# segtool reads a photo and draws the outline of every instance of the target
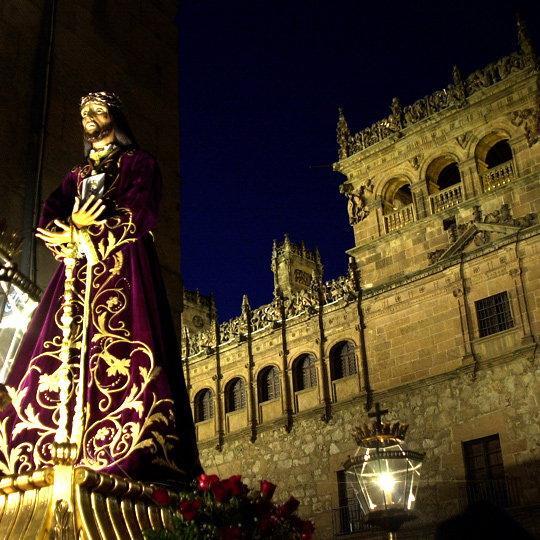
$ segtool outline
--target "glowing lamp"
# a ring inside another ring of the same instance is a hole
[[[352,485],[365,517],[365,523],[376,525],[387,531],[390,538],[395,538],[396,532],[403,523],[416,517],[413,512],[417,496],[417,492],[420,479],[420,468],[425,454],[412,451],[403,443],[408,426],[398,424],[380,423],[381,412],[377,403],[376,412],[377,419],[371,426],[357,427],[353,434],[359,447],[354,456],[349,458],[344,465],[347,479]]]
[[[4,383],[10,371],[18,349],[41,295],[41,290],[34,283],[19,272],[15,264],[10,261],[9,256],[2,247],[2,227],[5,227],[0,219],[0,383]]]

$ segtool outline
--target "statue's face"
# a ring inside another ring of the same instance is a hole
[[[107,139],[114,137],[111,121],[107,105],[97,102],[88,102],[81,110],[82,123],[85,139],[92,143],[94,143]]]

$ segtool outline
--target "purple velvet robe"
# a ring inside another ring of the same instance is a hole
[[[150,481],[187,481],[200,472],[193,422],[172,321],[151,232],[156,224],[161,193],[161,178],[157,163],[148,153],[140,150],[118,150],[102,162],[99,172],[106,173],[104,224],[90,226],[80,235],[87,251],[77,259],[74,271],[73,317],[69,366],[72,380],[67,406],[68,414],[67,431],[72,430],[80,371],[83,325],[87,327],[83,393],[85,404],[84,428],[76,464],[100,471]],[[6,384],[13,402],[0,416],[0,467],[4,473],[21,473],[51,464],[51,446],[60,421],[60,353],[62,340],[61,321],[65,281],[63,262],[53,277],[34,316]],[[53,219],[69,220],[75,197],[81,196],[82,182],[92,171],[90,164],[84,164],[70,171],[61,185],[45,202],[40,228],[54,228]],[[97,257],[90,271],[88,249]],[[56,249],[55,257],[63,261],[62,249]],[[86,286],[90,287],[87,297],[87,309],[84,308]]]

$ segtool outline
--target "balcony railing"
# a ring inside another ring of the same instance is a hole
[[[333,532],[334,536],[344,535],[357,532],[368,531],[373,527],[364,523],[364,515],[358,504],[351,504],[350,506],[346,506],[335,509],[332,510]]]
[[[515,178],[515,175],[512,161],[508,161],[494,168],[488,170],[481,175],[484,192],[490,191],[510,182]]]
[[[462,196],[462,192],[461,183],[458,183],[435,194],[430,196],[432,214],[437,213],[461,203],[463,199]]]
[[[464,509],[468,504],[472,504],[480,502],[488,502],[496,505],[502,508],[521,506],[522,502],[522,488],[520,478],[508,477],[500,479],[496,479],[472,482],[459,486],[459,497],[461,509]]]
[[[384,215],[385,227],[387,233],[398,229],[403,227],[408,224],[414,222],[414,214],[413,205],[411,204],[392,213]]]

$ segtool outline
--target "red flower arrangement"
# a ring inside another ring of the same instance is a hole
[[[163,488],[159,487],[154,490],[152,497],[152,499],[160,506],[166,506],[170,504],[170,496],[168,490],[167,490]]]
[[[260,490],[250,490],[241,480],[241,475],[236,475],[221,481],[217,475],[203,475],[198,476],[195,490],[190,493],[182,493],[178,504],[171,507],[174,530],[146,531],[144,536],[149,540],[292,540],[308,540],[313,536],[314,528],[312,522],[300,519],[295,513],[300,503],[292,496],[282,505],[276,505],[272,500],[277,485],[265,480],[261,481]],[[168,492],[158,487],[153,494],[154,501],[162,506],[169,505]]]

